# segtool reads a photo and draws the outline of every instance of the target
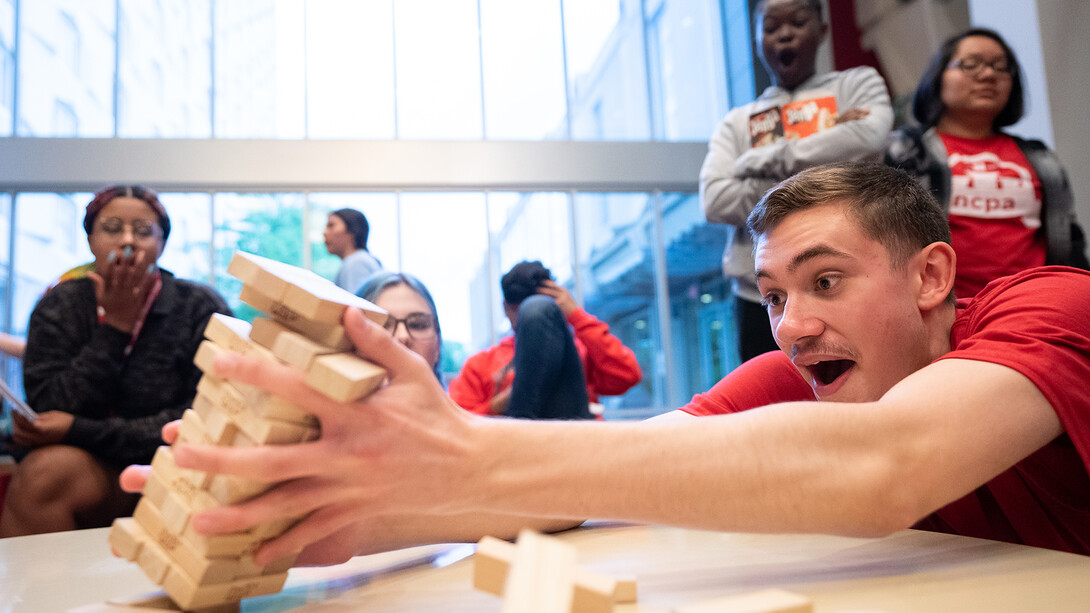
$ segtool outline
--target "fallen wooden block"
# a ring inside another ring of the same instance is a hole
[[[637,590],[635,578],[615,578],[583,568],[576,567],[571,612],[576,613],[611,613],[615,604],[628,604],[637,602]],[[474,588],[499,596],[503,596],[509,570],[514,558],[517,545],[494,537],[486,536],[479,541],[474,561],[473,584]]]
[[[572,609],[577,552],[574,547],[557,539],[524,529],[519,535],[515,550],[504,587],[503,613],[570,613]]]
[[[737,595],[701,602],[675,609],[673,613],[813,613],[813,604],[810,599],[798,594],[777,589],[764,590]]]

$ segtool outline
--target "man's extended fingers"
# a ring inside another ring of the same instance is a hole
[[[166,444],[173,444],[177,439],[181,424],[181,420],[174,420],[164,425],[161,431],[161,437]]]
[[[259,548],[254,557],[255,563],[264,565],[293,554],[299,554],[301,558],[296,560],[297,565],[317,564],[345,561],[355,554],[351,539],[337,539],[331,538],[359,519],[350,509],[343,508],[339,505],[323,506],[315,511],[277,537],[266,542]],[[313,550],[308,556],[307,548]]]
[[[231,351],[225,351],[213,361],[215,375],[254,386],[279,396],[300,407],[324,421],[330,417],[344,413],[344,405],[336,402],[306,385],[302,371],[294,367],[245,356]]]
[[[240,476],[266,483],[285,481],[314,473],[317,464],[313,449],[313,443],[304,443],[293,445],[264,445],[245,447],[225,447],[210,445],[179,443],[173,446],[175,463],[182,468],[193,469],[215,474],[227,474]]]
[[[138,493],[142,491],[146,483],[147,477],[151,471],[151,467],[146,465],[130,465],[121,472],[119,479],[120,486],[124,491],[132,493]]]

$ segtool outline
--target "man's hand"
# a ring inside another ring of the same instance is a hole
[[[149,262],[147,252],[141,249],[133,250],[129,247],[112,252],[110,258],[102,269],[87,274],[94,284],[97,303],[105,313],[104,323],[124,332],[132,332],[154,282],[155,276],[154,262]]]
[[[544,280],[537,290],[538,294],[549,296],[554,299],[566,318],[578,307],[578,305],[567,290],[552,280]]]
[[[445,514],[476,510],[472,492],[479,475],[472,451],[474,425],[491,420],[468,414],[449,399],[422,358],[398,343],[378,325],[365,321],[358,310],[348,309],[343,323],[361,355],[388,370],[388,383],[365,399],[349,403],[336,402],[305,385],[302,370],[227,353],[214,361],[215,375],[262,388],[298,405],[320,420],[322,435],[317,441],[294,445],[270,445],[251,447],[222,447],[177,443],[173,452],[178,467],[242,476],[274,485],[270,490],[245,502],[200,513],[193,518],[193,528],[204,535],[243,531],[260,523],[287,517],[304,518],[283,534],[265,543],[254,556],[259,565],[302,550],[301,564],[337,563],[374,546],[365,540],[383,538],[373,532],[378,518],[409,515]]]
[[[123,490],[132,493],[140,493],[143,489],[146,483],[147,476],[151,471],[151,467],[147,465],[130,465],[123,470],[120,476],[120,485]],[[181,423],[181,420],[174,420],[164,425],[162,429],[162,437],[165,443],[169,445],[176,441]]]
[[[13,424],[12,441],[17,445],[28,448],[33,448],[60,443],[69,430],[74,419],[73,415],[60,411],[47,411],[39,414],[35,422],[31,422],[18,413],[12,413]]]

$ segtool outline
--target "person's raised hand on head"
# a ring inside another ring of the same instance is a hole
[[[544,280],[537,290],[538,294],[546,295],[551,297],[555,300],[565,317],[568,317],[578,306],[571,294],[564,288],[552,280]]]

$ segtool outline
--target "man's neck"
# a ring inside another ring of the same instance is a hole
[[[956,318],[956,307],[951,304],[944,304],[933,312],[925,316],[925,325],[929,331],[930,338],[928,340],[929,361],[933,361],[948,353],[953,349],[951,338],[952,328]]]
[[[360,250],[352,246],[350,246],[345,249],[345,251],[339,256],[342,260]]]

